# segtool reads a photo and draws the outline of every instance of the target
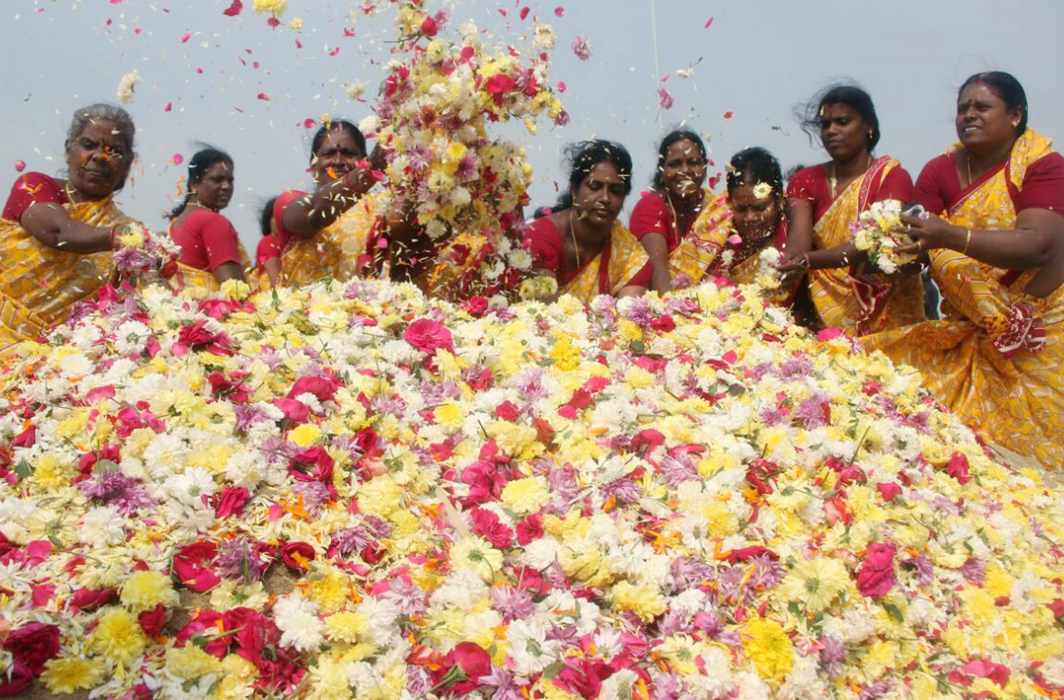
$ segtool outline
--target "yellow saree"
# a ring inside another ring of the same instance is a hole
[[[650,260],[645,250],[637,238],[620,222],[616,221],[611,231],[609,244],[602,252],[580,270],[576,276],[560,287],[560,293],[574,296],[587,304],[600,294],[617,295],[644,266]]]
[[[688,233],[674,250],[670,252],[668,257],[670,274],[674,280],[679,278],[691,285],[698,285],[707,274],[711,274],[731,232],[731,212],[727,202],[727,196],[723,194],[718,195],[707,189],[704,194],[705,205]]]
[[[281,256],[281,286],[301,286],[329,277],[342,281],[356,277],[367,260],[367,245],[374,223],[379,195],[372,193],[362,197],[334,222],[311,238],[293,238],[289,240]]]
[[[1033,298],[1023,292],[1036,271],[1019,274],[987,265],[954,251],[942,249],[930,252],[933,274],[941,290],[949,321],[931,321],[861,339],[867,350],[882,350],[896,362],[913,365],[922,372],[925,387],[939,400],[995,442],[1019,454],[1031,456],[1050,469],[1064,467],[1064,374],[1064,285],[1045,298]],[[1008,229],[1015,225],[1016,213],[1008,183],[1021,190],[1025,172],[1032,163],[1053,151],[1051,141],[1029,129],[1014,145],[1009,161],[997,172],[964,194],[948,209],[947,218],[960,227],[980,229]],[[1035,333],[1025,332],[1035,318]]]
[[[19,341],[38,338],[54,326],[66,320],[74,304],[91,295],[109,280],[112,274],[112,255],[111,251],[89,254],[77,254],[44,246],[17,222],[0,218],[0,349]],[[62,205],[72,219],[92,226],[112,227],[133,221],[120,211],[111,199],[100,201],[70,203]]]
[[[810,297],[824,325],[841,328],[859,335],[895,328],[925,320],[922,283],[919,275],[907,275],[891,280],[879,275],[873,280],[856,280],[847,268],[811,270],[807,278]],[[875,161],[865,174],[855,180],[843,191],[813,226],[814,249],[828,249],[847,243],[852,237],[850,226],[874,200],[884,180],[899,163],[885,156]]]

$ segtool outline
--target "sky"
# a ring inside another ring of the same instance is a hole
[[[524,145],[535,172],[531,206],[551,204],[566,179],[562,151],[566,143],[597,136],[626,144],[635,159],[635,187],[628,210],[651,179],[659,140],[670,128],[683,125],[704,135],[719,170],[738,149],[757,144],[775,153],[785,168],[824,161],[824,153],[801,132],[793,110],[826,84],[839,79],[853,79],[873,95],[884,135],[876,152],[895,156],[916,177],[921,167],[955,140],[952,118],[957,87],[971,73],[998,68],[1014,73],[1027,89],[1032,127],[1052,137],[1064,138],[1063,50],[1058,35],[1064,21],[1062,0],[899,0],[875,4],[861,0],[709,2],[701,0],[424,0],[428,9],[448,9],[452,18],[444,34],[470,19],[492,35],[485,42],[517,43],[531,31],[533,16],[553,25],[558,36],[550,77],[567,85],[562,97],[572,121],[561,128],[542,120],[534,137],[519,125],[504,125],[493,132]],[[325,114],[357,121],[370,113],[371,104],[350,99],[347,86],[360,81],[372,97],[389,57],[392,13],[363,16],[360,0],[290,0],[279,27],[271,28],[248,0],[237,17],[222,14],[233,0],[3,0],[0,17],[6,136],[0,143],[0,172],[14,182],[17,162],[52,175],[62,173],[64,136],[74,110],[95,101],[115,102],[120,77],[135,68],[142,78],[128,108],[137,125],[137,159],[130,182],[118,198],[123,210],[153,228],[164,226],[163,211],[173,206],[189,157],[202,141],[229,151],[236,163],[236,191],[227,214],[251,252],[259,237],[257,215],[267,198],[292,187],[307,188],[310,130],[304,124]],[[577,35],[590,41],[591,58],[581,62],[569,47]],[[675,98],[671,110],[660,109],[657,93],[664,86]],[[287,25],[294,17],[304,21],[298,32]]]

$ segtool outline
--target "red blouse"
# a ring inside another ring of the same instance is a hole
[[[33,203],[48,203],[65,204],[70,201],[66,193],[56,180],[49,176],[39,172],[28,172],[16,179],[2,213],[2,218],[11,221],[20,222],[22,216]]]
[[[295,237],[284,228],[283,223],[283,213],[288,204],[308,194],[306,192],[298,190],[289,190],[278,195],[274,203],[273,210],[273,214],[275,233],[275,245],[279,251],[283,251],[291,239]]]
[[[653,233],[657,233],[665,237],[668,248],[670,252],[680,245],[682,239],[688,231],[678,232],[673,224],[671,211],[664,197],[655,191],[644,191],[633,209],[628,227],[638,240],[642,240],[644,236]]]
[[[201,207],[195,207],[186,213],[180,222],[172,226],[170,233],[172,240],[182,248],[179,260],[182,264],[198,269],[213,271],[225,263],[242,263],[237,232],[228,219],[220,214]]]
[[[787,189],[788,198],[809,200],[814,203],[814,222],[818,221],[831,206],[834,201],[832,197],[827,168],[821,164],[804,168],[793,175],[788,182]],[[878,191],[872,198],[872,202],[892,199],[896,199],[906,203],[913,201],[915,196],[911,175],[902,167],[896,166],[884,177]]]
[[[1010,179],[1008,185],[1017,213],[1025,209],[1034,208],[1048,209],[1064,215],[1064,156],[1056,152],[1052,152],[1035,161],[1027,169],[1020,189],[1016,190]],[[956,151],[938,156],[926,164],[918,177],[915,188],[917,200],[928,210],[935,213],[945,212],[957,202],[966,191],[961,185],[957,167]],[[1000,169],[993,169],[977,179],[973,185],[977,186],[997,173]]]
[[[525,238],[533,259],[533,268],[551,272],[556,278],[559,288],[563,287],[577,277],[582,269],[563,269],[564,259],[564,245],[562,234],[549,216],[544,216],[530,224]],[[599,270],[599,294],[611,294],[611,287],[609,277],[609,261],[610,245],[603,249]],[[648,262],[625,286],[650,287],[652,270]]]
[[[256,266],[261,267],[269,260],[279,258],[281,254],[281,249],[277,242],[277,238],[272,234],[267,234],[262,237],[257,245],[256,252]]]

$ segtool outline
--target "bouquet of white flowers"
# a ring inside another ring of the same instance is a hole
[[[861,213],[858,219],[852,226],[854,243],[857,249],[866,253],[872,265],[887,274],[893,274],[900,267],[916,260],[917,256],[910,253],[899,253],[898,248],[914,243],[912,239],[904,232],[904,225],[900,219],[903,209],[902,202],[892,199],[875,202],[865,211]]]

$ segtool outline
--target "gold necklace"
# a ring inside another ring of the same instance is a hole
[[[574,219],[575,213],[575,205],[569,214],[569,230],[574,249],[574,255],[575,253],[577,263],[576,268],[578,271],[582,268],[580,254],[580,248],[575,233]]]
[[[836,164],[833,160],[830,165],[829,182],[832,201],[837,198],[837,175]],[[866,152],[866,164],[864,169],[861,174],[865,173],[870,168],[871,162],[871,154]]]

